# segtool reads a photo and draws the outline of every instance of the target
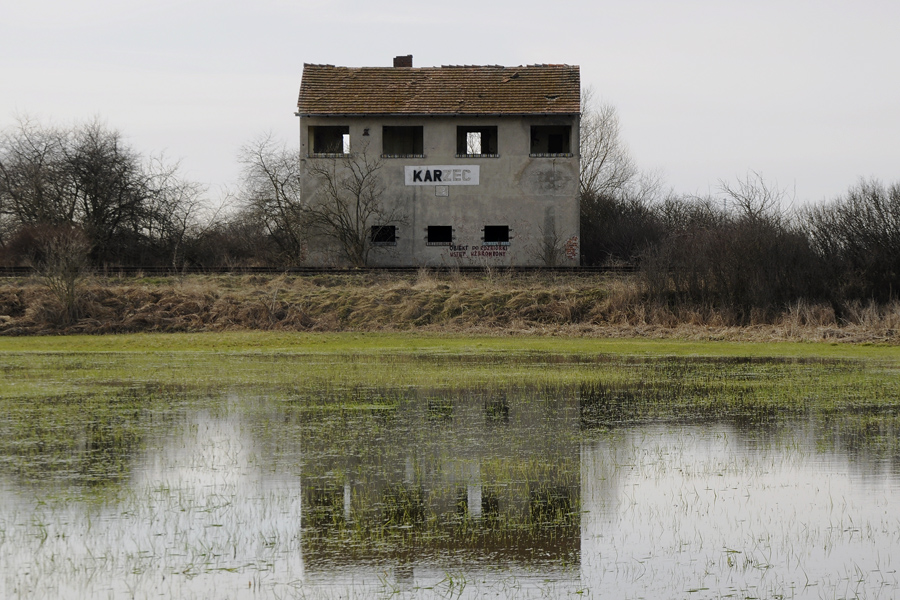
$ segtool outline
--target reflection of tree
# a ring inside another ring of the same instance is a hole
[[[0,454],[4,459],[0,464],[0,469],[7,470],[25,484],[32,485],[36,482],[63,483],[70,485],[90,487],[116,486],[124,483],[131,474],[132,464],[143,440],[146,426],[141,417],[143,413],[135,409],[135,397],[99,398],[52,397],[43,399],[21,401],[14,406],[8,406],[0,436]]]
[[[84,453],[79,453],[78,470],[80,476],[87,485],[103,485],[121,480],[129,475],[132,460],[139,445],[141,435],[134,423],[120,418],[108,417],[87,424],[83,432]]]
[[[896,407],[874,407],[852,411],[845,410],[830,412],[822,417],[821,433],[818,435],[817,444],[819,448],[828,448],[835,452],[845,453],[849,456],[854,467],[864,472],[869,470],[863,466],[877,465],[886,471],[900,472],[900,415]]]
[[[614,432],[591,442],[585,442],[581,448],[580,464],[581,472],[581,506],[583,517],[581,525],[584,532],[595,533],[602,530],[605,522],[615,519],[615,508],[618,504],[623,482],[627,476],[626,471],[622,470],[622,465],[634,464],[635,459],[632,453],[635,447],[639,447],[640,442],[632,437],[632,433],[628,430]]]

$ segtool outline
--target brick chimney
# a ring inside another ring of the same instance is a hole
[[[413,65],[413,55],[409,54],[411,55],[399,56],[394,57],[393,62],[393,67],[396,68],[404,67],[411,68]]]

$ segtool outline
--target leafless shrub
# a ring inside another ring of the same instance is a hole
[[[649,297],[671,304],[699,304],[735,310],[740,325],[768,321],[790,303],[802,298],[821,298],[825,292],[823,284],[821,262],[813,251],[803,231],[793,224],[783,203],[786,192],[767,186],[759,175],[754,174],[732,186],[721,185],[727,200],[718,209],[714,199],[668,199],[659,209],[660,221],[668,227],[664,240],[646,250],[641,265],[641,276]]]
[[[583,195],[581,199],[581,247],[584,265],[635,264],[644,250],[658,242],[664,236],[664,231],[654,210],[645,195],[632,195],[625,192],[614,195]]]
[[[827,266],[829,282],[840,300],[860,300],[873,299],[886,302],[897,298],[900,293],[900,184],[885,186],[879,182],[862,180],[844,195],[829,203],[807,209],[802,215],[804,227],[814,249]]]
[[[556,229],[554,221],[550,218],[544,227],[538,226],[538,237],[537,241],[530,245],[527,250],[531,257],[541,262],[543,266],[553,268],[566,263],[567,258],[566,251],[566,246],[567,240],[562,237]]]
[[[32,265],[61,307],[61,316],[65,325],[78,319],[78,284],[86,274],[89,267],[89,256],[91,245],[85,233],[79,228],[72,226],[60,225],[31,228],[33,243],[31,258]]]

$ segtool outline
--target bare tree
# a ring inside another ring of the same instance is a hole
[[[72,143],[67,149],[66,166],[69,191],[75,203],[77,220],[92,242],[94,256],[101,261],[115,261],[122,252],[122,242],[130,246],[140,238],[139,231],[135,232],[135,225],[143,221],[145,216],[146,202],[150,195],[139,155],[124,142],[122,135],[118,131],[108,129],[97,119],[76,129],[73,133]],[[116,239],[121,233],[125,239],[120,241]]]
[[[710,196],[691,196],[681,197],[671,194],[666,197],[653,208],[655,214],[663,231],[669,235],[680,235],[693,230],[708,230],[722,227],[728,220],[726,212],[722,209],[722,204]]]
[[[594,89],[589,87],[582,90],[581,103],[580,136],[580,191],[582,198],[616,194],[622,191],[639,173],[624,143],[620,137],[620,126],[617,112],[613,106],[598,102]]]
[[[659,194],[662,185],[658,175],[639,173],[621,137],[619,119],[614,107],[598,102],[593,88],[582,90],[580,130],[580,211],[582,262],[586,265],[596,265],[611,262],[633,262],[646,245],[656,237],[657,233],[650,205]]]
[[[4,239],[14,237],[16,231],[30,227],[67,225],[79,228],[89,239],[93,261],[121,264],[131,261],[154,259],[159,255],[157,235],[164,231],[171,233],[179,227],[174,221],[180,220],[183,224],[201,202],[202,188],[178,177],[177,166],[169,167],[158,161],[145,166],[143,157],[126,143],[122,134],[107,127],[97,119],[69,128],[42,126],[23,117],[15,127],[0,134],[0,234]]]
[[[780,222],[785,219],[793,203],[792,197],[788,193],[787,188],[780,188],[775,184],[768,183],[758,171],[749,171],[743,179],[739,178],[733,183],[723,180],[719,180],[719,189],[724,194],[732,209],[738,217],[754,221],[766,220],[776,222]]]
[[[271,134],[266,134],[243,147],[240,152],[240,160],[244,167],[241,194],[246,215],[262,225],[287,262],[301,262],[305,259],[307,242],[307,215],[302,200],[302,182],[299,152],[277,142]]]
[[[388,206],[383,197],[384,187],[380,179],[381,161],[368,154],[365,148],[361,151],[349,154],[341,158],[316,160],[310,163],[308,170],[319,186],[306,210],[309,223],[337,242],[346,259],[355,266],[367,266],[373,247],[373,237],[377,236],[378,230],[404,223],[406,219],[396,206]]]
[[[149,197],[144,211],[144,218],[139,226],[155,250],[166,255],[171,266],[176,269],[185,262],[185,247],[189,238],[199,236],[215,223],[219,211],[210,208],[204,197],[206,189],[199,184],[180,177],[178,164],[168,162],[161,156],[150,158],[145,167]]]
[[[66,169],[66,158],[70,141],[70,133],[55,128],[43,127],[27,118],[22,116],[14,129],[5,130],[0,137],[0,215],[10,232],[25,224],[48,223],[55,224],[71,222],[75,219],[76,204],[70,190]]]

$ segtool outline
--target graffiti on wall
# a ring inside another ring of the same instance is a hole
[[[578,236],[571,236],[566,242],[564,248],[566,258],[570,260],[574,260],[578,258]]]
[[[454,259],[477,258],[500,258],[507,257],[508,247],[499,245],[451,245],[449,248],[449,257]]]

